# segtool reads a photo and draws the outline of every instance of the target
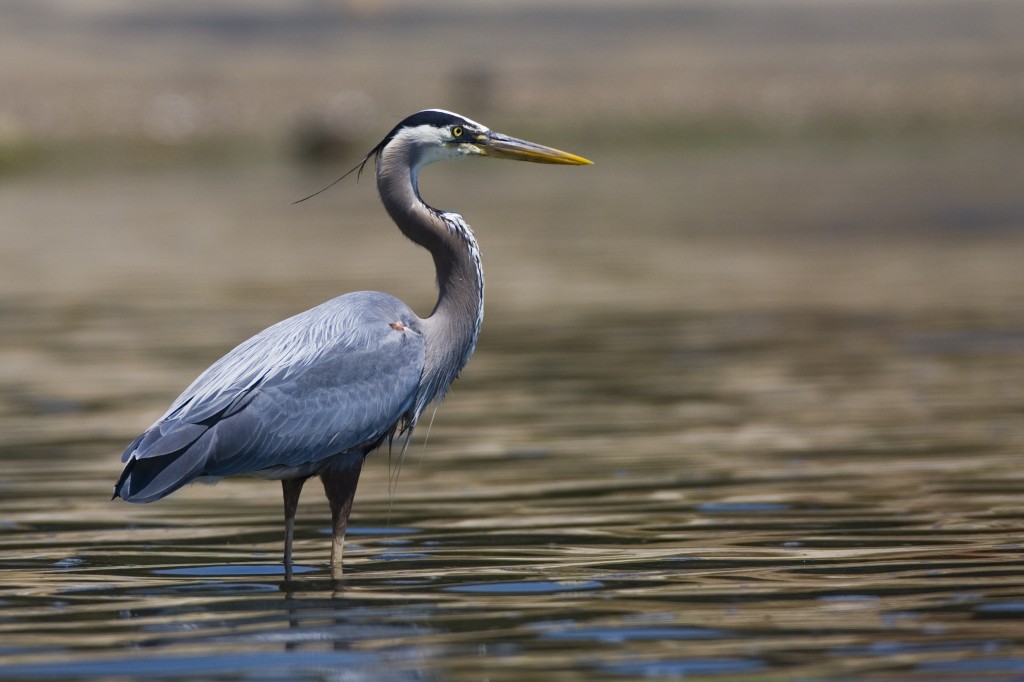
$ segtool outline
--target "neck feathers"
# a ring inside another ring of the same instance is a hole
[[[461,215],[432,209],[419,196],[417,178],[421,162],[411,156],[410,147],[391,143],[382,150],[377,161],[377,184],[384,206],[404,235],[430,252],[434,260],[438,289],[438,299],[430,316],[422,321],[427,350],[421,391],[416,402],[414,421],[431,400],[442,398],[448,387],[468,361],[476,344],[483,317],[483,275],[480,253],[474,234]]]

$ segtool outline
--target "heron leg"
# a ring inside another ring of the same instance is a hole
[[[292,553],[295,518],[300,494],[306,479],[301,479],[282,480],[283,495],[284,499],[285,527],[286,533],[285,537],[284,552],[285,580],[291,581],[293,572],[292,561]]]
[[[344,539],[364,457],[355,456],[329,467],[320,474],[331,509],[333,534],[331,560],[332,576],[340,579],[342,572],[342,560]]]

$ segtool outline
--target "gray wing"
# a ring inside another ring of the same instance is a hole
[[[316,468],[317,463],[344,452],[372,449],[391,433],[413,407],[424,364],[424,343],[417,317],[403,303],[388,295],[372,292],[359,292],[342,296],[273,326],[243,343],[212,365],[176,400],[161,419],[129,445],[121,459],[127,464],[115,488],[115,495],[136,503],[159,499],[199,476],[221,476],[300,467]]]

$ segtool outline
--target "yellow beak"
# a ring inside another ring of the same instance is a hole
[[[475,144],[481,155],[504,159],[516,160],[539,163],[569,165],[591,165],[592,161],[571,153],[493,132],[489,132],[478,137]]]

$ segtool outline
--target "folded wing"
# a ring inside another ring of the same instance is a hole
[[[162,498],[196,478],[255,473],[272,476],[311,475],[331,457],[355,451],[368,452],[410,418],[423,371],[424,345],[417,316],[396,298],[375,292],[359,292],[342,296],[282,322],[249,339],[212,365],[176,400],[161,419],[129,445],[121,459],[126,465],[113,493],[130,502],[147,502]]]

